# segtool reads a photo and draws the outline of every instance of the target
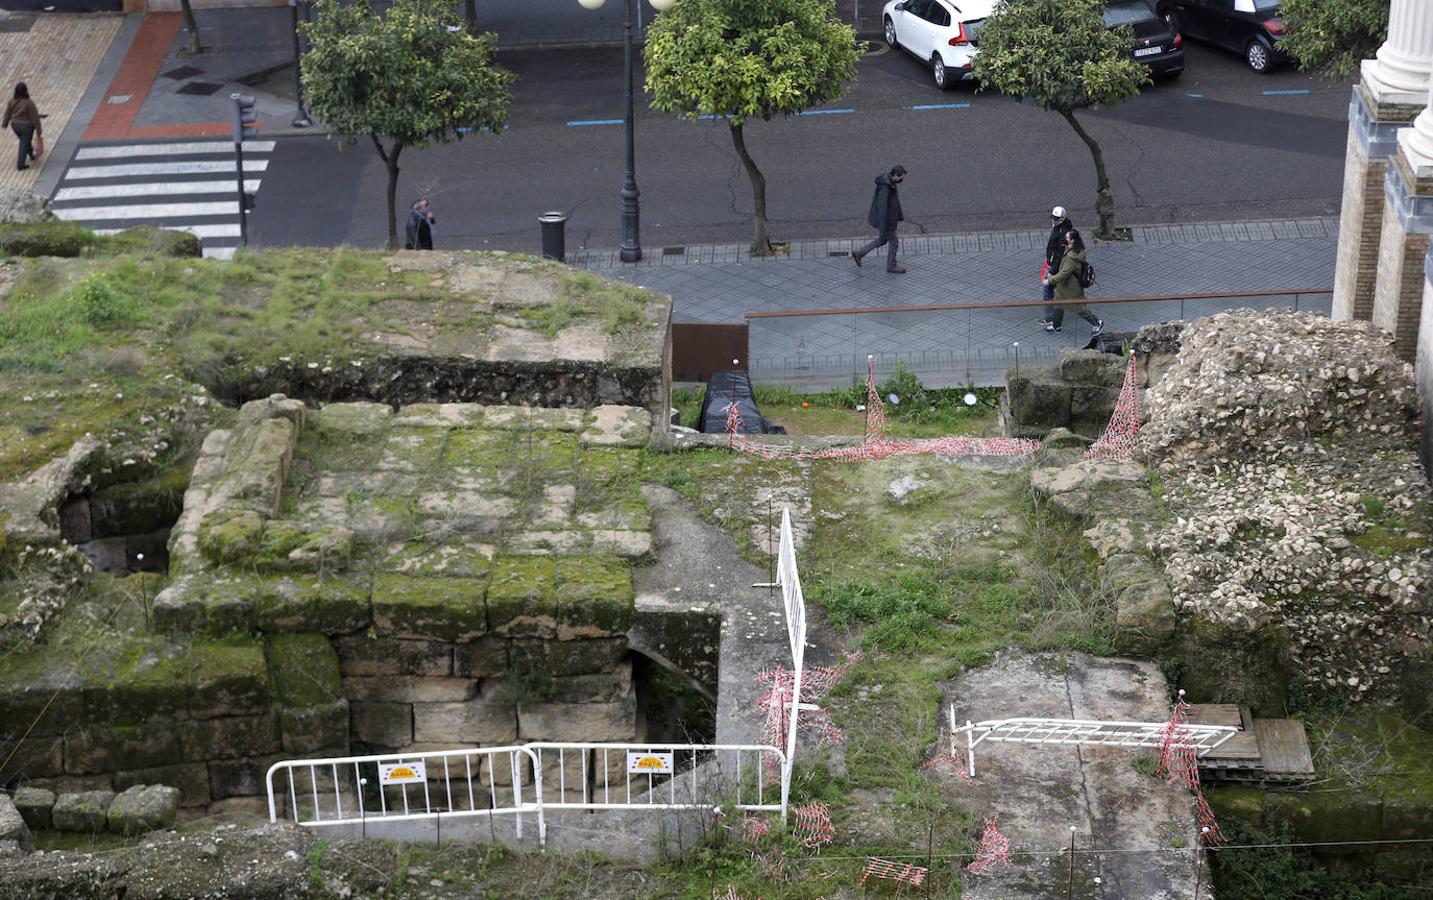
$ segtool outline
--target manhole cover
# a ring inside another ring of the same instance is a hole
[[[197,81],[190,81],[181,86],[176,93],[190,95],[208,96],[213,94],[222,89],[223,85],[218,83],[214,83]]]
[[[34,17],[28,16],[18,16],[12,15],[4,18],[0,18],[0,33],[21,33],[30,31],[34,21]]]
[[[182,81],[204,73],[203,70],[187,65],[178,67],[167,72],[162,73],[162,76],[170,79]]]
[[[672,256],[683,255],[686,251],[684,246],[668,246],[662,248],[662,256]]]

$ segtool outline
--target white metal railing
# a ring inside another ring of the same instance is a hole
[[[1044,718],[1015,718],[974,722],[957,728],[954,705],[950,705],[949,712],[951,739],[951,755],[966,754],[968,774],[975,775],[974,749],[984,742],[1064,746],[1106,746],[1132,748],[1160,748],[1168,722],[1155,723]],[[1197,757],[1205,756],[1239,732],[1235,726],[1182,724],[1179,731],[1181,742],[1195,750]],[[960,747],[957,740],[964,735],[965,747]]]
[[[303,827],[342,826],[482,816],[514,815],[517,838],[523,837],[523,814],[535,814],[540,845],[546,845],[546,813],[587,810],[672,810],[729,808],[749,812],[784,813],[784,793],[779,797],[763,783],[763,770],[771,757],[784,773],[787,769],[784,751],[771,746],[574,742],[544,742],[510,747],[281,761],[271,766],[266,777],[270,820],[277,823],[280,814]]]
[[[404,753],[281,761],[271,765],[266,776],[270,822],[278,822],[280,802],[287,801],[285,816],[300,826],[333,826],[460,817],[513,815],[518,838],[522,836],[524,813],[537,813],[541,832],[541,770],[534,752],[523,746],[415,753]],[[281,772],[286,776],[279,785],[275,779]]]
[[[797,566],[789,507],[783,507],[777,561],[777,579],[782,592],[793,670],[793,682],[786,738],[785,756],[781,772],[781,806],[783,825],[785,821],[799,725],[799,715],[802,708],[801,697],[804,669],[804,653],[807,635],[804,596]]]

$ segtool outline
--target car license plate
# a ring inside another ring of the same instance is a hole
[[[1141,57],[1155,55],[1161,53],[1163,49],[1162,46],[1155,46],[1135,50],[1133,55],[1136,57]]]

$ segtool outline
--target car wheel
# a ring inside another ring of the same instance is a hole
[[[1257,73],[1264,74],[1270,71],[1272,66],[1270,49],[1260,40],[1255,39],[1250,41],[1245,50],[1246,60],[1250,68]]]
[[[941,57],[938,54],[933,57],[932,64],[932,72],[935,85],[938,89],[943,91],[948,90],[952,87],[952,82],[951,77]]]
[[[884,34],[886,43],[893,48],[897,47],[896,33],[893,20],[888,16],[884,19]]]

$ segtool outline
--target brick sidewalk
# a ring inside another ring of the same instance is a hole
[[[47,152],[24,172],[15,168],[15,136],[8,128],[0,142],[0,186],[33,189],[49,163],[101,61],[123,22],[123,16],[100,14],[0,14],[0,90],[4,90],[3,102],[9,102],[15,82],[25,81],[42,114],[46,115],[43,126]]]

